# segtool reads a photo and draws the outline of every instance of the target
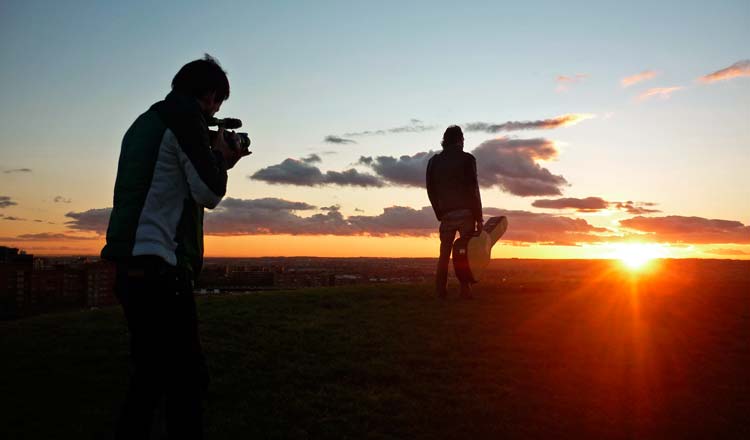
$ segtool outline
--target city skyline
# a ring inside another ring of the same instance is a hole
[[[436,257],[437,223],[424,190],[424,168],[448,124],[461,124],[466,135],[465,149],[476,156],[485,215],[508,215],[509,231],[493,250],[493,258],[617,258],[629,249],[659,257],[750,258],[750,192],[746,170],[750,168],[750,53],[746,52],[750,6],[738,1],[709,6],[698,2],[567,4],[548,2],[507,7],[478,3],[447,7],[437,3],[358,5],[335,1],[316,6],[293,3],[228,5],[204,10],[196,4],[177,9],[158,4],[147,15],[130,6],[75,4],[61,11],[52,3],[10,3],[4,6],[0,47],[7,62],[0,72],[6,98],[0,114],[0,243],[36,254],[97,254],[103,245],[121,137],[135,118],[168,92],[172,75],[185,63],[210,52],[227,70],[232,92],[219,115],[242,118],[253,142],[251,155],[230,172],[227,195],[217,209],[206,214],[206,257],[333,256]],[[184,39],[185,26],[195,37]]]

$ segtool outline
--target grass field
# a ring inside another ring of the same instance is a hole
[[[433,299],[428,286],[398,285],[339,287],[204,298],[199,299],[202,337],[212,379],[206,414],[207,438],[423,438],[750,438],[750,263],[735,262],[668,261],[651,271],[632,276],[608,262],[577,262],[576,270],[562,270],[568,263],[513,262],[498,265],[485,282],[477,285],[475,300]],[[0,323],[1,438],[79,439],[109,438],[127,383],[127,334],[120,308],[65,313]]]

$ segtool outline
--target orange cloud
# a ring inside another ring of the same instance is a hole
[[[576,74],[571,76],[561,75],[557,76],[556,80],[558,84],[556,91],[560,92],[568,90],[571,85],[581,81],[589,76],[588,74]]]
[[[651,88],[639,95],[638,98],[639,101],[647,100],[653,97],[658,97],[662,99],[666,99],[670,98],[672,93],[683,89],[685,87],[678,86],[673,87]]]
[[[709,244],[720,244],[724,243],[741,244],[750,244],[750,226],[737,221],[679,216],[674,215],[663,217],[645,217],[639,216],[619,221],[621,226],[647,234],[652,240],[676,243]]]
[[[651,70],[647,70],[634,75],[629,76],[622,79],[621,82],[622,87],[628,87],[637,83],[651,79],[657,76],[657,72]]]
[[[746,76],[750,76],[750,60],[741,60],[730,66],[700,77],[699,80],[704,83],[710,83]]]
[[[574,125],[584,120],[596,117],[592,114],[579,113],[581,114],[566,114],[552,118],[542,120],[526,121],[508,121],[498,124],[493,124],[482,122],[473,122],[465,124],[466,131],[483,131],[489,133],[496,133],[502,131],[531,130],[536,129],[552,129],[560,127]]]

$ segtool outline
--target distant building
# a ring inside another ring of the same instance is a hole
[[[31,305],[31,286],[33,263],[33,256],[22,252],[15,248],[0,246],[0,319],[10,319],[23,316]]]
[[[89,263],[85,265],[86,275],[86,306],[91,307],[98,307],[115,304],[117,300],[114,292],[116,271],[113,263],[106,261],[100,261],[95,263]]]

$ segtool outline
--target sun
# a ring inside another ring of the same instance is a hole
[[[614,249],[611,256],[621,261],[625,266],[631,270],[638,270],[644,268],[648,263],[654,259],[666,256],[666,250],[662,245],[658,244],[630,243],[620,243],[612,245]]]

